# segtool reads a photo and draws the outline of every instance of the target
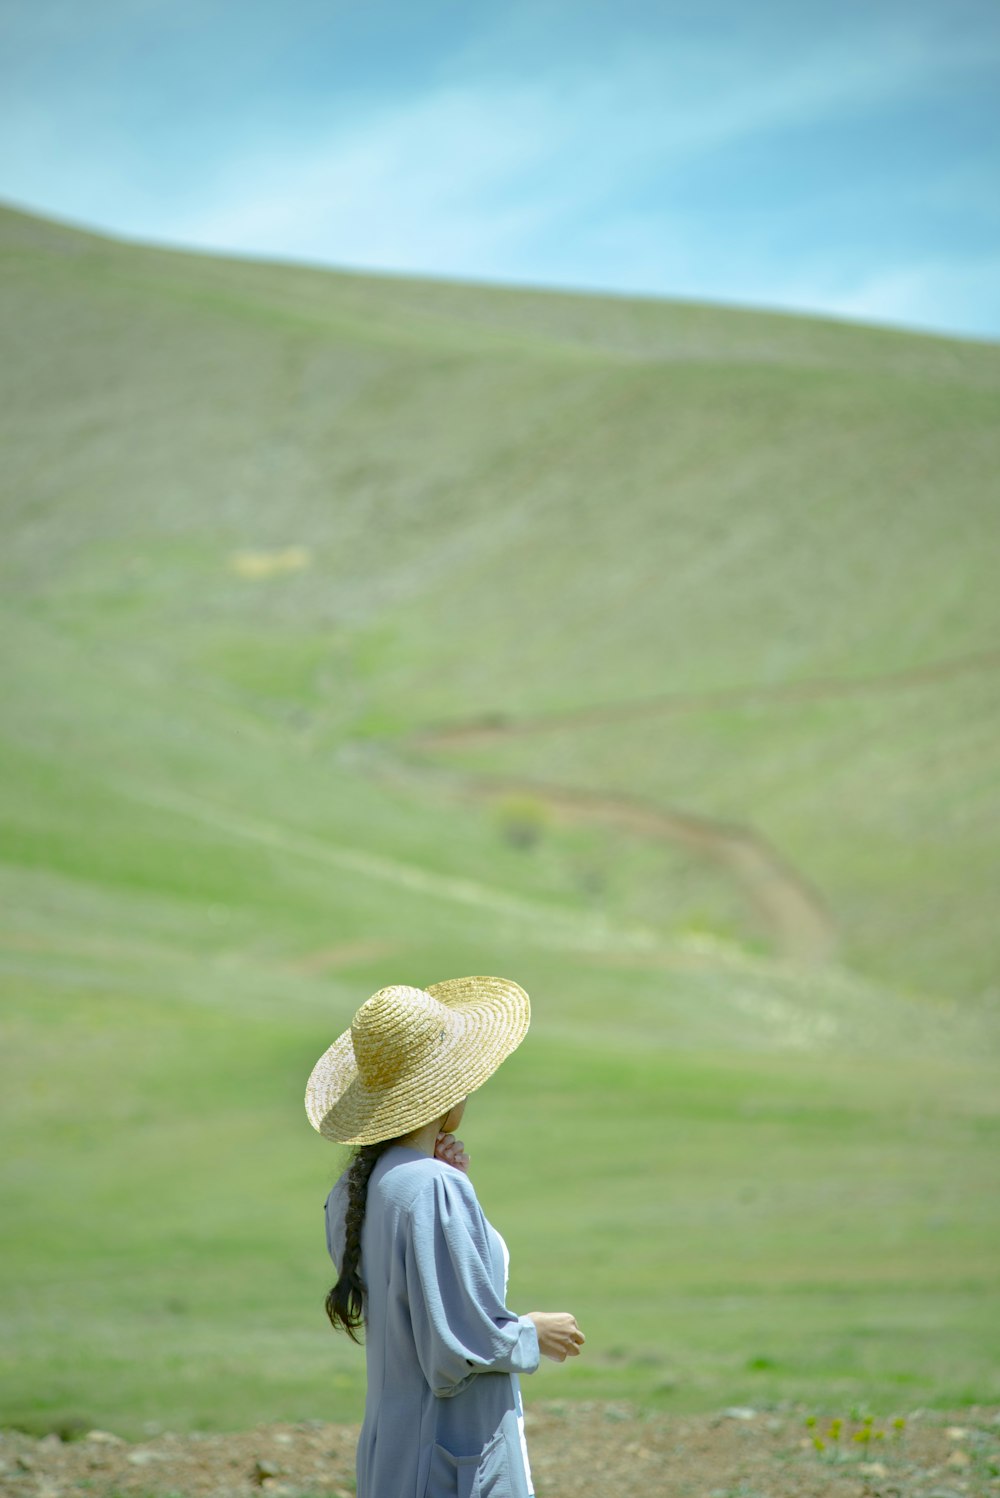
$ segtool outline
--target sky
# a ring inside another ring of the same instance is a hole
[[[161,0],[0,0],[0,200],[78,225],[136,240],[281,260],[476,281],[649,295],[810,313],[979,338],[1000,339],[1000,3],[996,0],[613,0]]]

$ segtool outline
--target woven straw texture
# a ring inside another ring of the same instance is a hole
[[[530,1002],[525,991],[512,981],[492,976],[475,976],[439,982],[424,989],[398,984],[379,990],[358,1009],[351,1026],[318,1060],[307,1083],[305,1106],[311,1125],[328,1139],[347,1144],[369,1144],[410,1132],[433,1120],[483,1084],[524,1037],[530,1022]]]

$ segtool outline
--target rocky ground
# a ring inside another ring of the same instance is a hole
[[[906,1411],[894,1420],[816,1419],[806,1409],[782,1407],[772,1410],[731,1409],[710,1415],[648,1415],[625,1405],[549,1403],[529,1411],[527,1425],[537,1498],[800,1498],[1000,1498],[1000,1409],[979,1407],[950,1414],[934,1411]],[[355,1427],[310,1423],[271,1426],[225,1435],[160,1435],[132,1445],[108,1432],[94,1431],[67,1442],[54,1433],[37,1440],[17,1431],[0,1432],[0,1493],[16,1498],[111,1498],[112,1494],[164,1498],[242,1498],[263,1493],[282,1498],[352,1498]]]

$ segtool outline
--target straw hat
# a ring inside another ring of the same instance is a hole
[[[348,1144],[369,1144],[402,1135],[432,1121],[483,1084],[523,1039],[530,1021],[530,1001],[525,991],[512,981],[493,976],[473,976],[436,983],[425,989],[398,984],[379,990],[359,1008],[350,1027],[321,1055],[308,1080],[304,1104],[312,1126],[328,1139]]]

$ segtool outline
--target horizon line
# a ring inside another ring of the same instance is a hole
[[[64,216],[21,201],[0,196],[0,209],[115,243],[170,253],[324,272],[337,275],[495,291],[683,306],[828,323],[850,328],[1000,348],[1000,333],[991,335],[849,316],[816,308],[792,308],[771,303],[695,297],[645,290],[627,290],[597,286],[577,286],[541,281],[483,279],[470,275],[367,266],[312,259],[272,252],[208,247],[180,240],[150,238]]]

